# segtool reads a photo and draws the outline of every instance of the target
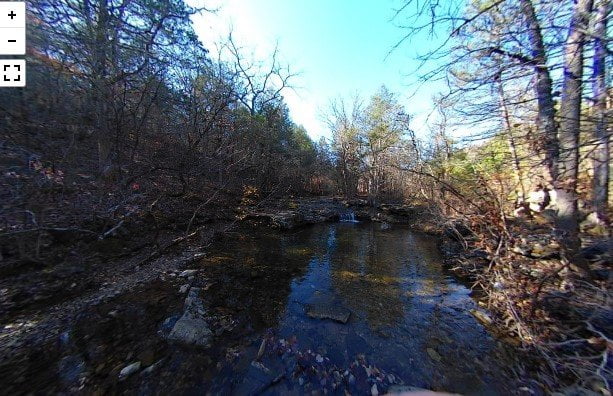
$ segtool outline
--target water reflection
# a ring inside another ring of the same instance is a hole
[[[341,223],[314,226],[291,233],[259,232],[232,245],[226,243],[224,247],[232,258],[210,274],[219,284],[213,306],[226,309],[231,299],[238,299],[249,316],[251,325],[257,333],[271,327],[281,338],[296,336],[302,348],[309,348],[329,357],[338,367],[347,367],[359,353],[387,372],[393,373],[410,385],[466,393],[504,392],[507,383],[502,352],[497,344],[467,312],[475,305],[468,295],[468,290],[445,275],[433,240],[399,227],[382,231],[376,224]],[[334,309],[340,307],[349,309],[352,314],[347,324],[311,318],[304,311],[313,304]]]

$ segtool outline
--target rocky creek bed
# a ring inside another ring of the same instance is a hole
[[[183,268],[160,269],[155,278],[86,306],[64,325],[56,323],[41,339],[19,337],[19,332],[5,326],[1,342],[10,343],[12,339],[32,343],[13,356],[5,355],[1,366],[3,389],[14,395],[25,391],[62,392],[81,394],[135,393],[226,394],[301,394],[313,391],[330,393],[377,394],[420,388],[474,394],[503,394],[517,388],[510,368],[515,364],[513,353],[499,341],[493,339],[469,311],[476,309],[467,289],[443,271],[436,240],[398,225],[384,226],[379,223],[326,223],[291,230],[241,229],[228,234],[199,257],[184,261]],[[34,321],[18,324],[24,334],[44,324]]]

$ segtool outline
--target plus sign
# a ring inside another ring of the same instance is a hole
[[[8,15],[11,19],[11,20],[16,16],[17,16],[12,9],[11,11]]]

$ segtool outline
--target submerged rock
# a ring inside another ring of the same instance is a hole
[[[431,359],[432,359],[438,362],[442,360],[442,358],[440,354],[435,350],[431,348],[427,348],[427,352]]]
[[[270,369],[258,362],[252,362],[243,380],[238,387],[236,394],[253,395],[260,394],[279,381],[283,377],[283,373],[274,371]]]
[[[351,314],[351,311],[343,307],[329,304],[316,303],[307,305],[306,314],[310,317],[316,319],[330,319],[342,323],[347,323]]]

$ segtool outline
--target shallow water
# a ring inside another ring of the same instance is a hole
[[[244,229],[226,235],[207,251],[202,260],[189,264],[195,276],[188,278],[177,276],[181,271],[167,270],[155,280],[86,309],[55,338],[34,346],[1,366],[0,384],[8,395],[33,391],[46,394],[215,394],[339,394],[383,394],[399,385],[470,394],[516,394],[509,367],[517,362],[512,350],[494,339],[468,312],[476,306],[467,289],[444,272],[435,239],[398,226],[383,230],[378,223],[325,223],[289,232],[266,229]],[[210,347],[169,342],[167,335],[184,313],[186,296],[195,291],[202,327],[210,336]],[[129,377],[121,379],[121,371],[138,361],[143,366]],[[311,318],[329,316],[338,320]]]
[[[254,368],[250,363],[264,334],[274,335],[274,343],[292,339],[295,349],[325,359],[323,365],[335,366],[342,372],[358,360],[365,361],[387,375],[392,374],[396,382],[417,387],[470,394],[497,394],[510,392],[507,364],[510,360],[506,349],[487,332],[468,311],[476,306],[467,289],[443,271],[435,240],[400,227],[382,231],[380,223],[348,224],[341,223],[318,225],[289,233],[260,230],[238,236],[214,248],[202,264],[210,282],[209,307],[214,311],[231,310],[242,324],[243,332],[233,329],[234,335],[241,334],[247,349],[236,359],[214,374],[207,388],[219,392],[249,393],[258,387],[251,384]],[[299,376],[287,376],[277,383],[266,387],[268,393],[304,392],[308,387]],[[309,317],[306,312],[312,305],[328,310],[348,309],[351,313],[347,323]],[[287,355],[274,354],[261,361],[282,371],[287,363]]]

